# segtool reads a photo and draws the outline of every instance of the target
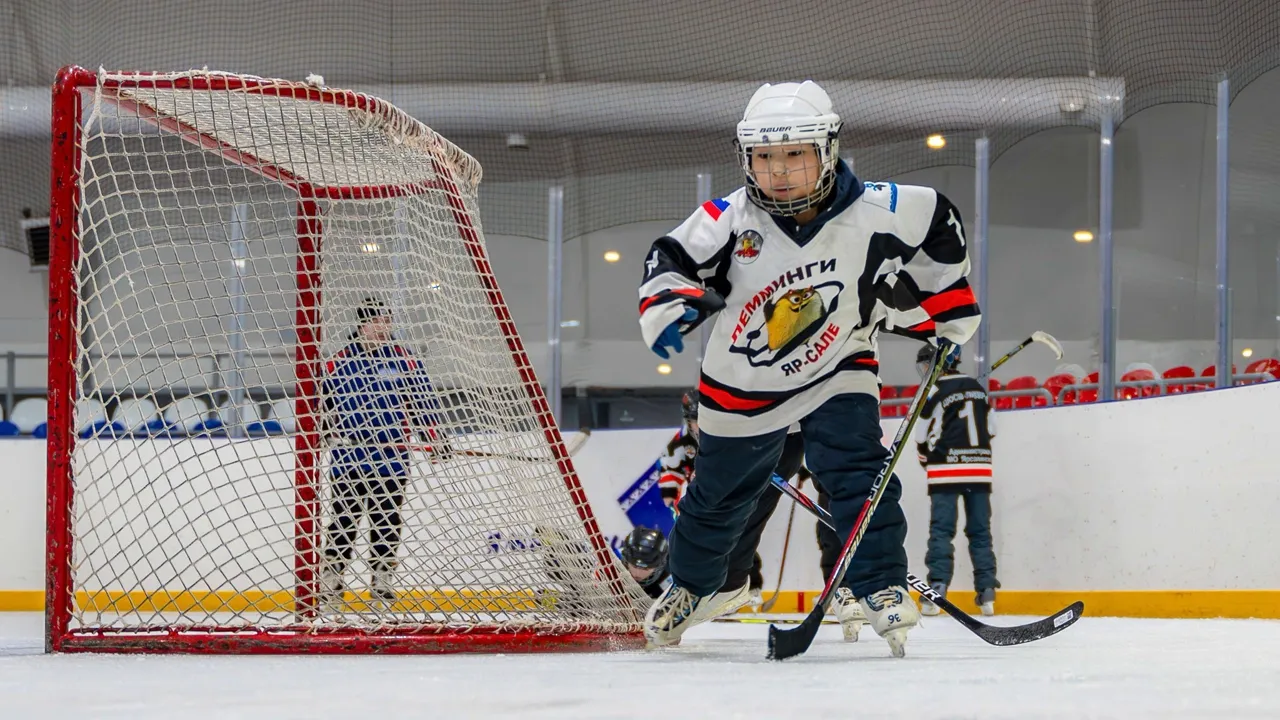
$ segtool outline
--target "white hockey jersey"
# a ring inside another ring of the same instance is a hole
[[[835,197],[814,221],[803,226],[768,213],[751,203],[744,188],[706,203],[672,233],[656,241],[647,256],[640,296],[640,324],[646,344],[652,346],[664,328],[694,307],[700,315],[684,329],[693,328],[719,305],[708,301],[707,288],[721,295],[727,304],[716,319],[702,363],[699,423],[703,431],[722,436],[752,436],[784,428],[803,418],[833,395],[857,392],[879,396],[877,334],[879,328],[921,339],[940,336],[962,345],[976,331],[981,314],[966,278],[969,270],[966,241],[958,210],[933,188],[882,183],[860,183],[842,161],[838,164]]]

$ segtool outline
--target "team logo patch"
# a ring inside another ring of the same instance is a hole
[[[762,287],[743,304],[730,337],[729,352],[745,356],[751,367],[778,367],[785,376],[800,372],[804,367],[822,363],[826,352],[842,334],[842,329],[830,318],[836,313],[845,284],[838,279],[836,258],[827,258],[814,261],[782,272],[777,279]]]
[[[745,230],[738,236],[733,253],[734,259],[741,264],[751,264],[759,257],[763,244],[763,236],[755,230]]]

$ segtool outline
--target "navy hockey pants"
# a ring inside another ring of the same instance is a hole
[[[769,478],[781,454],[786,437],[786,429],[753,437],[720,437],[701,431],[694,481],[680,504],[680,514],[671,533],[670,570],[675,583],[698,595],[710,595],[722,587],[728,574],[728,560],[762,494],[769,489]],[[846,394],[833,397],[801,421],[807,465],[830,495],[832,512],[840,536],[847,538],[889,451],[882,445],[878,400],[866,394]],[[900,504],[901,486],[896,477],[892,477],[844,579],[856,596],[863,597],[892,585],[905,585],[907,561],[904,543],[908,526]]]
[[[960,498],[964,497],[965,519],[965,531],[974,572],[975,591],[1000,588],[996,575],[996,559],[993,549],[991,526],[991,492],[967,489],[962,492],[951,492],[935,487],[930,494],[931,502],[931,523],[925,562],[928,569],[928,580],[931,584],[937,582],[950,586],[954,571],[954,553],[953,540],[957,531],[957,515]]]
[[[763,581],[760,557],[757,551],[761,536],[783,493],[769,488],[761,495],[728,559],[728,575],[721,587],[722,591],[734,590],[749,582],[752,588],[762,587]],[[789,479],[799,471],[804,459],[804,442],[801,433],[793,433],[786,437],[780,459],[774,471],[785,479]],[[691,485],[698,482],[696,473]]]

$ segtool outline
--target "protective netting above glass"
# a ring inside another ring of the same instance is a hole
[[[0,91],[0,145],[8,170],[0,180],[0,215],[16,219],[24,206],[42,216],[48,179],[48,85],[62,64],[155,70],[201,67],[300,80],[317,72],[331,85],[362,90],[386,99],[447,136],[479,160],[486,173],[482,206],[486,225],[504,234],[545,236],[545,192],[523,192],[520,183],[566,184],[566,237],[640,220],[680,218],[688,212],[690,173],[710,171],[717,192],[739,184],[730,145],[733,127],[751,91],[762,82],[811,78],[825,84],[845,122],[841,150],[867,179],[880,179],[931,166],[972,164],[972,143],[960,142],[960,133],[988,134],[993,160],[1023,138],[1052,126],[1096,126],[1101,113],[1111,109],[1119,121],[1157,103],[1214,101],[1214,78],[1230,75],[1233,96],[1279,61],[1280,4],[1272,2],[1184,2],[1180,0],[996,0],[978,3],[937,0],[828,6],[783,1],[748,9],[727,0],[617,4],[586,0],[317,3],[269,8],[223,0],[157,10],[144,2],[15,3],[0,60],[8,86]],[[956,136],[945,150],[930,152],[919,140],[932,131]],[[0,243],[25,250],[15,222],[0,229]]]

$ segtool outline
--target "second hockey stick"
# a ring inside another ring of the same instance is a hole
[[[993,362],[984,377],[988,376],[1010,359],[1034,342],[1038,342],[1047,346],[1055,353],[1057,359],[1061,360],[1064,354],[1063,348],[1056,338],[1042,331],[1035,331],[1031,335],[1008,352]]]
[[[1032,642],[1058,633],[1075,623],[1083,615],[1084,605],[1082,601],[1078,601],[1046,618],[1018,626],[994,626],[986,624],[966,613],[932,589],[931,585],[908,572],[907,582],[910,587],[954,618],[962,625],[983,640],[994,646],[1010,646]],[[794,505],[802,506],[828,527],[835,530],[831,515],[798,489],[775,475],[771,480],[775,488],[795,501]]]
[[[833,572],[827,581],[811,612],[798,627],[787,629],[770,626],[768,640],[768,659],[782,660],[801,654],[808,649],[819,630],[837,587],[847,571],[856,550],[868,528],[873,514],[890,482],[894,468],[901,456],[931,388],[935,385],[943,365],[943,359],[954,345],[945,339],[939,339],[928,373],[916,392],[905,418],[899,426],[888,456],[874,482],[842,550]]]
[[[795,515],[795,504],[793,504],[789,513],[784,539],[777,580],[774,591],[769,600],[762,603],[760,607],[760,612],[770,612],[780,596],[781,585],[788,553],[792,527]],[[771,477],[771,481],[781,482],[789,487],[793,487],[788,482],[775,473]],[[808,473],[802,467],[799,477],[798,485],[802,487]]]

